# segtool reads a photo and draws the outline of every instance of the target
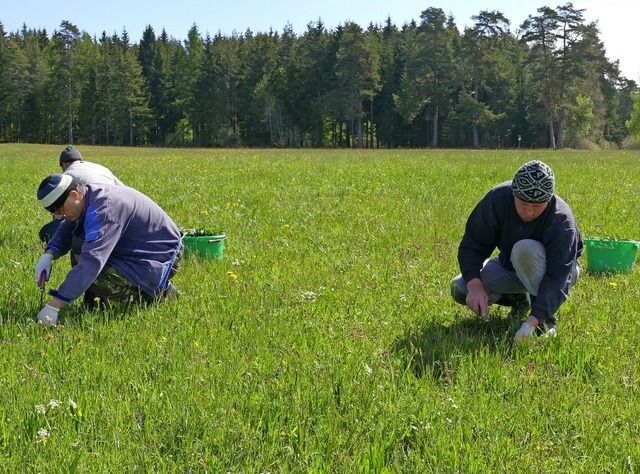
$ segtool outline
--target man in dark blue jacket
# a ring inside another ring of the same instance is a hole
[[[113,185],[83,185],[67,174],[53,174],[43,180],[37,192],[39,203],[58,219],[64,219],[47,246],[35,269],[36,282],[40,285],[43,279],[48,281],[52,268],[52,261],[70,251],[75,237],[83,242],[77,264],[73,266],[57,290],[48,291],[53,298],[39,313],[37,320],[45,325],[57,324],[59,310],[66,304],[70,304],[87,290],[98,297],[116,301],[128,302],[138,299],[145,301],[155,301],[180,294],[170,281],[176,270],[182,245],[181,232],[172,219],[151,199],[133,188]]]
[[[516,172],[514,179],[495,186],[480,201],[469,216],[458,252],[458,260],[461,272],[451,283],[452,296],[458,303],[466,305],[479,316],[486,320],[488,306],[495,303],[530,310],[529,316],[514,336],[517,344],[532,337],[536,332],[551,335],[556,335],[556,312],[568,297],[570,289],[576,282],[580,273],[578,258],[582,253],[583,244],[572,211],[565,201],[555,194],[555,177],[550,167],[540,161],[529,161]],[[496,248],[499,252],[496,257],[490,258]]]

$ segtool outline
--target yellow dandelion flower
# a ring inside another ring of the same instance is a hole
[[[50,340],[52,340],[54,337],[52,333],[48,333],[47,335],[47,339]]]
[[[617,288],[617,283],[615,282],[610,282],[609,284],[610,286],[615,288],[616,286]]]
[[[283,227],[283,229],[288,229],[290,227],[289,224],[284,224]]]
[[[194,347],[197,347],[195,348],[199,347],[199,343],[196,339],[196,341],[194,341]]]

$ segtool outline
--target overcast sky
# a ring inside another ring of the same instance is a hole
[[[419,21],[420,13],[428,7],[438,7],[454,17],[459,30],[472,23],[471,16],[483,10],[499,10],[511,21],[512,30],[516,30],[529,15],[537,15],[537,9],[544,6],[555,8],[568,2],[549,3],[529,0],[398,0],[324,0],[320,2],[305,2],[298,0],[278,0],[271,2],[260,0],[184,0],[180,1],[158,0],[113,0],[101,2],[89,2],[85,0],[67,0],[61,3],[49,0],[6,1],[0,10],[0,19],[6,32],[18,31],[24,23],[30,29],[46,29],[50,35],[63,20],[70,21],[81,30],[97,37],[104,31],[108,34],[120,34],[126,29],[131,40],[138,43],[147,24],[158,34],[164,29],[173,38],[183,40],[192,26],[196,24],[201,35],[221,33],[226,36],[234,32],[243,33],[248,29],[254,32],[282,31],[287,24],[292,25],[294,33],[303,34],[308,23],[321,19],[327,28],[331,29],[350,20],[365,28],[371,23],[383,24],[388,17],[399,27],[413,19]],[[640,0],[574,0],[574,8],[586,9],[584,14],[587,21],[597,21],[609,60],[619,60],[623,75],[640,83],[640,55],[634,33],[640,20]]]

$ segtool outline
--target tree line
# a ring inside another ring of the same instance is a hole
[[[370,24],[366,29],[351,21],[330,30],[320,21],[309,23],[304,34],[296,35],[289,24],[280,32],[202,35],[194,23],[183,42],[147,26],[138,44],[132,43],[127,33],[93,37],[66,20],[49,36],[46,30],[27,29],[6,33],[0,21],[0,141],[145,146],[244,147],[342,147],[346,148],[441,147],[529,148],[538,147],[621,147],[630,140],[625,123],[631,119],[639,85],[621,75],[617,62],[608,59],[596,24],[585,22],[583,10],[569,3],[555,8],[540,7],[513,32],[510,21],[500,12],[484,10],[472,17],[473,24],[460,32],[453,19],[438,8],[426,8],[417,20],[397,27],[389,17],[383,25]]]

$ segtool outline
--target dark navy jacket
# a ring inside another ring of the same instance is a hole
[[[541,215],[531,222],[524,222],[517,214],[510,180],[494,187],[484,196],[471,213],[466,224],[464,235],[458,249],[458,259],[463,279],[466,283],[475,278],[480,278],[480,272],[486,259],[491,257],[496,248],[499,252],[498,257],[504,268],[513,272],[510,256],[513,246],[518,240],[529,239],[541,242],[545,248],[547,257],[547,271],[541,282],[531,313],[542,321],[552,316],[568,297],[571,270],[578,257],[582,254],[583,244],[572,212],[566,202],[556,195],[550,200],[546,209]]]

